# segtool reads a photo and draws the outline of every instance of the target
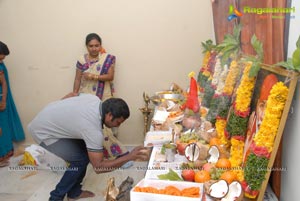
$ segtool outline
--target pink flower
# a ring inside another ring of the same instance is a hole
[[[266,147],[258,146],[254,143],[256,142],[252,142],[251,146],[250,147],[251,151],[257,156],[261,157],[265,157],[269,159],[271,154],[272,153],[269,153],[267,148]]]

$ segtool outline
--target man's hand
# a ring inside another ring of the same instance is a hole
[[[148,153],[147,148],[146,148],[142,146],[137,146],[139,147],[135,147],[129,154],[131,158],[131,160],[136,160],[138,159],[143,160],[147,160],[149,157],[150,156],[146,153]]]

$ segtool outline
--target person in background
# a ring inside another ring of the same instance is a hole
[[[141,146],[135,148],[128,154],[113,160],[104,160],[103,149],[103,144],[104,138],[102,130],[104,125],[110,128],[119,126],[128,118],[130,114],[128,106],[124,100],[117,98],[111,98],[102,102],[97,96],[89,94],[81,94],[78,96],[71,97],[51,103],[42,110],[31,122],[28,126],[28,130],[32,135],[34,140],[44,148],[65,160],[69,163],[68,167],[60,181],[55,188],[50,194],[50,201],[62,201],[66,194],[69,201],[90,197],[95,197],[93,192],[82,190],[81,182],[85,176],[88,164],[91,163],[94,169],[97,174],[114,170],[116,168],[120,167],[129,161],[138,159],[143,160],[149,158],[145,151],[146,149]]]
[[[88,93],[93,94],[99,97],[103,101],[113,96],[114,90],[112,80],[113,82],[114,76],[115,60],[116,60],[115,56],[105,53],[102,51],[102,41],[100,37],[95,33],[91,33],[86,36],[86,40],[85,42],[88,53],[85,54],[78,59],[76,66],[77,68],[74,82],[73,91],[75,93]]]
[[[76,72],[72,94],[83,93],[87,93],[95,95],[99,97],[103,101],[109,98],[113,97],[114,88],[112,82],[114,78],[114,72],[116,57],[110,54],[108,55],[102,46],[102,41],[99,35],[95,33],[91,33],[86,36],[85,44],[88,52],[79,58],[76,64]],[[117,134],[117,128],[108,128],[104,127],[103,133],[105,137],[104,146],[104,152],[105,158],[109,158],[112,159],[126,153],[127,151],[126,147],[116,138]]]
[[[11,93],[7,69],[3,61],[10,52],[6,44],[0,41],[0,168],[9,164],[8,160],[13,154],[13,141],[19,142],[25,139],[25,136],[21,122]]]

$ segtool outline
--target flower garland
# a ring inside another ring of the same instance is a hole
[[[225,132],[225,136],[231,137],[230,162],[231,160],[232,167],[239,168],[239,181],[243,180],[245,175],[243,174],[243,170],[241,167],[243,160],[243,154],[245,145],[244,141],[246,133],[248,120],[249,117],[251,100],[254,89],[256,77],[249,77],[249,73],[252,66],[252,62],[246,62],[241,81],[236,92],[236,98],[233,104],[233,110],[231,110],[227,124]]]
[[[231,98],[239,73],[239,67],[236,60],[232,60],[230,64],[228,71],[226,67],[226,76],[224,86],[223,85],[221,89],[221,86],[217,87],[217,92],[222,91],[220,94],[218,104],[217,114],[216,119],[216,124],[215,122],[216,127],[219,137],[223,143],[227,145],[228,143],[227,137],[225,131],[226,126],[226,122],[225,118],[227,117],[228,111],[229,105],[230,107]]]
[[[233,93],[236,82],[239,74],[239,70],[240,70],[236,60],[232,60],[230,66],[228,74],[225,81],[225,85],[223,89],[223,93],[229,96],[231,96]]]
[[[197,82],[199,83],[200,87],[200,91],[203,93],[208,82],[211,82],[213,71],[214,65],[215,67],[217,53],[213,51],[207,51],[203,59],[202,66],[198,75]]]
[[[229,141],[231,141],[230,158],[229,158],[232,167],[240,167],[242,163],[243,159],[244,143],[244,141],[236,139],[234,137]]]
[[[222,92],[224,87],[225,81],[228,72],[228,68],[226,63],[224,66],[224,68],[222,68],[220,60],[221,55],[218,55],[217,60],[215,67],[214,73],[212,81],[212,87],[214,90],[215,88],[213,97],[211,99],[209,106],[209,111],[206,119],[212,123],[215,124],[216,120],[217,115],[218,116],[220,108],[220,103],[221,105],[223,100],[222,97]]]
[[[275,137],[276,137],[282,114],[288,94],[288,88],[281,82],[277,82],[272,88],[269,95],[265,112],[265,115],[263,119],[260,127],[254,138],[254,141],[251,145],[250,149],[250,153],[246,160],[245,172],[244,190],[245,188],[245,196],[250,198],[254,198],[256,197],[267,172],[269,158],[273,149]]]
[[[251,78],[249,76],[249,72],[252,66],[252,62],[246,62],[245,65],[246,65],[243,74],[240,85],[239,85],[237,90],[235,102],[233,104],[233,109],[230,114],[228,122],[226,127],[226,131],[227,131],[229,136],[237,136],[244,137],[246,133],[249,113],[250,113],[250,107],[251,99],[253,92],[256,78],[255,77]]]
[[[237,94],[235,102],[235,110],[240,112],[243,113],[247,113],[246,117],[249,114],[250,110],[250,106],[252,95],[254,88],[256,78],[255,77],[251,77],[251,78],[248,76],[251,68],[252,67],[252,63],[251,62],[247,62],[243,74],[245,75],[243,76],[242,77],[241,83],[239,86],[237,90]]]
[[[226,138],[224,133],[226,125],[226,121],[225,119],[217,118],[215,126],[216,126],[216,130],[218,135],[219,140],[220,138],[221,144],[225,144],[223,145],[227,146],[228,142],[227,138]]]
[[[202,68],[208,67],[207,66],[208,62],[210,58],[211,52],[210,51],[206,51],[204,56],[202,64]]]
[[[237,176],[237,180],[240,182],[241,182],[245,180],[244,177],[244,172],[242,167],[235,167],[237,168],[232,168],[232,172],[233,170]]]
[[[228,66],[229,65],[225,64],[223,69],[221,73],[220,74],[218,83],[216,91],[216,94],[222,94],[223,90],[225,86],[225,83],[228,72]]]
[[[220,59],[221,55],[217,55],[216,60],[214,72],[212,79],[212,82],[211,82],[214,87],[216,88],[220,79],[220,76],[222,72],[222,68]]]
[[[278,83],[274,85],[270,92],[270,94],[267,101],[267,104],[265,112],[265,116],[263,119],[262,123],[258,132],[255,136],[254,139],[255,145],[261,147],[265,147],[268,151],[269,153],[272,152],[273,147],[274,143],[274,140],[276,136],[280,121],[283,109],[284,108],[288,93],[288,89],[282,82],[278,82]]]
[[[246,184],[243,187],[245,192],[245,196],[251,198],[255,198],[259,192],[258,191],[260,188],[262,183],[265,179],[265,176],[267,172],[267,168],[269,160],[265,157],[259,157],[254,154],[255,153],[250,153],[248,157],[246,162],[246,166],[244,170],[244,174],[245,180],[246,181],[242,182]]]

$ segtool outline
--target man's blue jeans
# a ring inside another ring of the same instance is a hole
[[[81,183],[86,173],[87,167],[89,163],[89,160],[86,145],[84,141],[79,139],[59,139],[58,141],[48,146],[43,143],[39,144],[49,151],[60,157],[69,163],[69,165],[60,181],[56,186],[54,190],[50,194],[50,201],[62,201],[67,193],[68,198],[75,198],[79,196],[82,192],[81,187],[82,187]]]

